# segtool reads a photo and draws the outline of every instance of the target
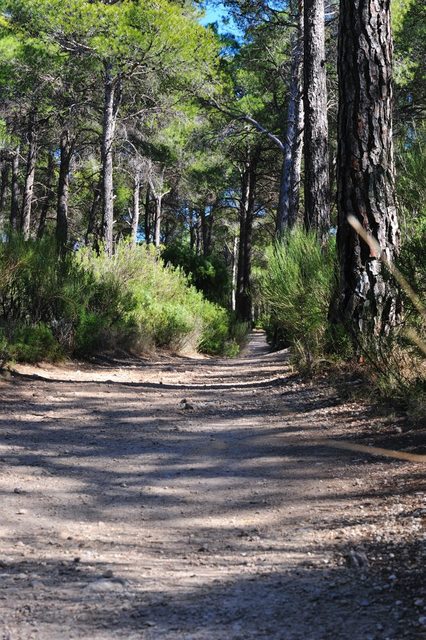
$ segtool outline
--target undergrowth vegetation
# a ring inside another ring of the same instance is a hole
[[[39,241],[24,241],[18,236],[14,236],[0,246],[0,357],[33,362],[43,359],[54,360],[66,355],[88,355],[107,350],[124,349],[138,353],[147,353],[156,348],[166,348],[173,351],[200,351],[210,354],[235,355],[240,347],[230,335],[230,318],[225,309],[208,301],[188,282],[188,278],[180,269],[165,265],[154,249],[122,243],[111,259],[104,251],[98,254],[91,249],[85,248],[58,259],[55,242],[47,237]]]
[[[264,324],[269,341],[274,348],[292,347],[293,356],[299,367],[311,370],[318,358],[323,356],[328,338],[328,313],[334,288],[335,276],[335,244],[333,238],[322,251],[314,232],[307,233],[301,228],[295,228],[269,250],[267,268],[264,272],[261,287],[267,312]]]
[[[322,369],[325,365],[346,366],[346,371],[352,367],[357,376],[364,375],[375,395],[409,409],[413,416],[424,415],[426,407],[426,316],[419,310],[426,295],[426,257],[425,228],[420,221],[411,237],[403,243],[398,266],[410,286],[399,286],[399,294],[403,300],[403,311],[399,324],[390,335],[381,338],[378,344],[373,336],[361,346],[353,341],[349,331],[341,325],[335,325],[330,319],[330,310],[336,292],[335,247],[332,237],[326,247],[321,248],[315,235],[297,227],[269,250],[267,267],[263,273],[262,288],[266,311],[264,324],[270,344],[276,349],[290,346],[294,363],[300,371],[310,374]],[[414,290],[417,300],[415,305],[411,290]]]

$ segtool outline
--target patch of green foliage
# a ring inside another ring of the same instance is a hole
[[[231,285],[229,272],[224,261],[221,256],[215,254],[207,256],[197,254],[196,252],[187,245],[176,244],[166,246],[162,253],[162,257],[166,264],[170,264],[176,267],[181,267],[192,283],[209,300],[225,306],[229,300]]]
[[[336,261],[334,240],[330,239],[329,244],[322,249],[314,232],[306,232],[301,228],[295,228],[284,237],[282,241],[275,244],[268,252],[268,263],[262,278],[262,292],[265,307],[268,311],[264,323],[269,342],[276,348],[291,346],[295,357],[300,366],[311,369],[317,359],[325,352],[329,338],[328,317],[329,308],[335,285],[335,275]]]
[[[33,362],[44,359],[53,360],[65,354],[85,356],[101,351],[122,348],[136,352],[146,352],[156,347],[178,351],[191,349],[213,354],[234,354],[234,342],[229,338],[230,322],[227,312],[222,308],[208,301],[193,287],[180,269],[165,265],[154,249],[122,243],[112,258],[102,251],[99,255],[87,247],[59,259],[54,240],[47,237],[39,241],[24,241],[18,236],[11,236],[10,240],[0,245],[0,350],[14,359]]]

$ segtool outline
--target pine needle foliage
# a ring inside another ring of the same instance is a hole
[[[275,348],[290,346],[299,365],[311,370],[316,360],[325,352],[328,330],[328,313],[335,283],[335,247],[333,238],[322,248],[315,233],[306,231],[298,227],[286,234],[282,240],[274,245],[268,252],[268,265],[262,280],[262,294],[266,308],[269,310],[266,327],[269,340]]]

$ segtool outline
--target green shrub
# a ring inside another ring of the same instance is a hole
[[[10,357],[16,361],[34,363],[42,360],[55,361],[64,356],[63,352],[58,342],[55,338],[50,328],[44,324],[42,323],[32,326],[23,326],[16,329],[13,335],[13,339],[9,345],[9,349]]]
[[[165,266],[155,249],[122,243],[112,258],[103,251],[98,254],[86,248],[59,259],[54,240],[46,238],[41,241],[23,241],[20,237],[12,236],[9,241],[0,246],[0,323],[13,358],[21,360],[57,359],[63,353],[84,356],[101,350],[123,348],[139,352],[157,347],[175,350],[199,350],[214,354],[225,354],[236,349],[229,344],[229,317],[224,309],[208,301],[190,283],[187,276],[178,268]]]
[[[162,253],[162,257],[165,263],[181,268],[198,291],[201,291],[206,298],[211,301],[223,305],[227,305],[229,298],[231,289],[230,274],[223,259],[220,255],[214,254],[207,256],[197,254],[196,252],[187,245],[173,244],[166,247]]]
[[[277,348],[291,345],[295,356],[301,365],[311,369],[314,362],[325,350],[328,336],[328,313],[335,282],[335,246],[332,240],[322,249],[314,233],[308,233],[299,227],[286,235],[284,239],[270,250],[268,256],[268,265],[262,280],[262,293],[265,305],[269,310],[265,326],[269,341]]]
[[[213,355],[218,354],[229,355],[229,345],[227,344],[229,333],[229,316],[225,310],[211,303],[205,303],[201,311],[201,315],[203,322],[203,328],[199,343],[199,347],[202,352]]]
[[[178,350],[199,350],[207,353],[218,354],[225,353],[229,329],[229,320],[227,312],[219,306],[207,301],[199,291],[191,285],[188,277],[179,267],[165,266],[154,247],[135,246],[125,242],[118,246],[112,259],[103,252],[99,255],[86,249],[79,253],[78,259],[84,268],[93,271],[97,280],[101,282],[110,277],[115,278],[121,292],[126,291],[133,301],[132,310],[124,312],[124,317],[135,327],[138,335],[134,336],[133,348],[148,349],[153,346]]]

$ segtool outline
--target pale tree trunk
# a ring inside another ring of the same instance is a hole
[[[11,200],[10,223],[11,228],[14,232],[18,230],[19,222],[19,200],[20,196],[19,181],[19,172],[20,150],[19,145],[14,151],[12,155],[11,165],[12,169],[11,186]]]
[[[133,190],[133,210],[132,215],[131,238],[132,244],[136,245],[137,241],[137,237],[139,225],[140,209],[140,175],[137,171],[134,177]]]
[[[381,263],[348,223],[348,215],[354,216],[366,231],[371,233],[377,240],[384,255],[391,261],[398,251],[400,237],[396,211],[392,135],[392,45],[389,0],[377,0],[370,2],[363,0],[342,0],[340,14],[339,48],[338,61],[339,85],[338,172],[338,247],[340,267],[340,287],[339,304],[340,318],[349,326],[358,340],[386,335],[397,320],[399,306],[392,283],[383,276]]]
[[[59,251],[62,253],[65,249],[68,239],[68,203],[69,191],[70,169],[72,154],[72,144],[70,138],[70,134],[68,129],[64,129],[61,134],[60,143],[60,161],[58,185],[57,219],[56,224],[56,239]]]
[[[256,173],[259,156],[257,151],[247,162],[242,173],[240,212],[240,222],[239,245],[237,273],[236,294],[236,313],[239,320],[251,323],[252,316],[251,275],[252,251],[252,239],[255,201]]]
[[[149,180],[151,191],[154,197],[155,206],[153,239],[155,247],[159,247],[161,238],[162,209],[163,198],[169,193],[168,189],[164,190],[164,167],[159,176],[159,183],[156,185],[152,176]]]
[[[233,245],[232,262],[232,280],[231,303],[231,308],[235,313],[236,307],[236,296],[237,276],[238,254],[238,236],[235,236]]]
[[[28,240],[30,235],[31,214],[33,195],[37,153],[37,144],[35,126],[35,114],[31,114],[30,117],[27,135],[28,149],[25,180],[22,205],[21,220],[21,227],[25,241]]]
[[[112,72],[111,65],[106,62],[104,72],[104,91],[103,124],[101,150],[102,172],[103,227],[103,237],[107,254],[112,256],[113,248],[114,201],[113,184],[113,147],[116,124],[116,120],[120,99],[116,94],[120,92],[120,81],[119,77],[113,77]]]
[[[303,0],[298,0],[296,9],[298,17],[298,29],[292,39],[292,57],[287,116],[287,129],[284,141],[284,155],[282,167],[276,230],[278,236],[282,235],[285,228],[294,226],[298,217],[302,154],[303,146],[303,123],[304,119],[303,100]]]
[[[41,208],[37,234],[37,238],[40,239],[43,237],[45,230],[47,217],[53,198],[54,193],[53,190],[53,184],[55,172],[55,160],[53,151],[49,151],[47,169],[46,175],[45,194]]]
[[[328,144],[327,100],[325,53],[324,0],[304,0],[304,109],[305,113],[304,136],[305,184],[305,215],[304,220],[306,229],[315,229],[323,241],[330,227],[330,202]]]

